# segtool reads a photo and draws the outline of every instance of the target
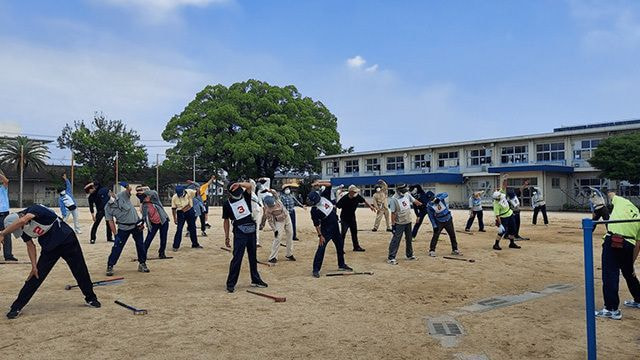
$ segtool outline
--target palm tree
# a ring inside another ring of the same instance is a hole
[[[39,170],[45,167],[45,162],[49,157],[49,150],[44,144],[29,139],[23,136],[19,136],[14,139],[6,140],[0,143],[0,164],[7,164],[16,166],[16,170],[20,171],[21,157],[23,155],[24,168],[32,168],[35,170]]]

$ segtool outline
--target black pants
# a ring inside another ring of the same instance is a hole
[[[180,246],[182,239],[182,233],[185,223],[187,224],[187,228],[190,236],[190,239],[192,243],[192,247],[195,247],[199,245],[196,232],[196,219],[195,212],[193,207],[186,212],[180,211],[182,210],[177,210],[177,227],[176,232],[174,237],[173,248],[177,250]]]
[[[85,301],[89,302],[97,299],[96,295],[93,291],[93,286],[81,248],[75,233],[71,233],[66,242],[48,251],[42,251],[38,260],[37,265],[39,278],[33,277],[29,278],[21,289],[17,298],[11,306],[11,310],[21,310],[29,301],[46,278],[60,257],[65,260],[78,284],[80,289],[85,297]]]
[[[416,223],[414,225],[412,231],[412,239],[415,239],[417,236],[418,231],[424,220],[427,214],[426,210],[425,212],[421,213],[418,214],[417,217]]]
[[[105,215],[104,211],[97,211],[95,216],[95,220],[92,226],[91,230],[90,239],[95,241],[96,237],[97,229]],[[108,222],[105,220],[106,232],[107,241],[112,241],[113,239],[113,235],[109,226]]]
[[[12,241],[11,234],[7,234],[4,238],[3,249],[3,253],[5,260],[7,260],[13,257],[12,250]],[[4,230],[5,226],[4,225],[4,221],[5,217],[9,215],[9,212],[5,212],[1,214],[0,215],[0,231]]]
[[[606,206],[601,207],[601,208],[594,210],[592,218],[592,220],[597,221],[601,219],[605,220],[609,220],[610,219],[610,215],[609,210]],[[594,224],[592,232],[595,231],[597,224]],[[608,228],[606,224],[604,225]]]
[[[319,245],[317,249],[314,257],[313,266],[313,272],[319,272],[322,266],[324,258],[326,248],[329,242],[333,240],[336,250],[338,266],[342,268],[345,264],[344,255],[344,243],[343,238],[338,230],[337,224],[335,224],[335,230],[323,231],[322,233],[325,239],[324,245]]]
[[[520,211],[513,211],[513,223],[515,235],[514,234],[515,238],[520,238],[519,230],[521,225],[521,222]]]
[[[469,218],[466,224],[465,230],[468,231],[470,230],[477,215],[479,228],[480,231],[484,230],[483,215],[483,210],[475,211],[472,210]]]
[[[130,230],[124,230],[118,229],[112,249],[110,255],[108,259],[108,266],[115,266],[127,241],[130,235],[133,239],[136,247],[137,259],[139,263],[146,263],[147,252],[145,248],[143,235],[143,231],[137,227]]]
[[[430,251],[435,251],[439,237],[440,233],[444,228],[446,230],[451,242],[452,250],[458,250],[457,243],[454,227],[453,219],[449,219],[448,221],[444,222],[436,222],[438,227],[434,227],[433,236],[430,243]]]
[[[245,250],[246,249],[249,262],[251,280],[253,284],[261,281],[257,266],[257,241],[255,232],[247,234],[235,229],[233,231],[233,256],[230,264],[228,277],[225,285],[229,288],[234,288],[237,283]]]
[[[545,225],[548,224],[548,219],[546,209],[546,203],[545,205],[539,206],[534,208],[533,213],[533,219],[532,221],[533,225],[536,225],[538,212],[541,212],[543,217],[544,223]]]
[[[346,237],[347,231],[350,231],[352,241],[354,250],[360,248],[358,240],[358,235],[357,222],[355,218],[352,219],[341,219],[341,236],[344,244],[345,240],[346,242]]]
[[[146,253],[148,254],[148,250],[156,234],[159,230],[160,235],[160,239],[159,254],[161,256],[165,255],[165,251],[167,242],[169,223],[169,219],[163,224],[152,224],[148,231],[146,238],[144,242],[144,248]]]
[[[633,257],[634,246],[627,241],[623,241],[623,248],[611,248],[611,236],[606,236],[603,244],[602,255],[602,269],[603,291],[605,308],[610,311],[617,310],[620,302],[618,293],[619,291],[619,277],[621,271],[635,302],[640,302],[640,284],[634,272]]]

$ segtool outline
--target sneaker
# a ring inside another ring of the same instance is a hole
[[[602,310],[594,312],[596,317],[613,319],[614,320],[621,320],[622,318],[622,314],[620,310],[610,311],[605,308],[602,309]]]
[[[486,230],[482,229],[480,229],[479,232],[486,232]]]
[[[277,263],[277,258],[272,258],[268,260],[269,263],[273,263],[273,264]]]
[[[267,288],[269,286],[264,281],[260,280],[260,281],[251,283],[251,287],[263,288]]]
[[[207,237],[208,236],[206,232],[204,231],[202,231],[201,234],[202,237]]]
[[[112,276],[114,275],[114,271],[113,266],[107,266],[106,275],[107,276]]]
[[[290,261],[296,261],[296,258],[292,255],[290,256],[286,256],[286,258]]]
[[[205,228],[209,229],[210,227],[211,229],[211,225],[208,223],[206,223],[205,226]]]
[[[358,248],[354,248],[353,251],[356,252],[365,252],[365,249],[361,247],[356,247]]]
[[[195,245],[190,246],[195,249],[204,249],[202,248],[204,247],[199,244]]]
[[[95,239],[91,239],[90,242],[90,244],[95,244],[96,240]]]
[[[471,232],[471,230],[469,229],[465,229],[464,232]]]
[[[436,257],[436,252],[434,251],[429,251],[429,254],[427,254],[431,257]]]
[[[263,246],[260,244],[255,245],[258,247],[256,248],[260,248]]]
[[[518,249],[519,249],[522,247],[518,245],[512,242],[512,243],[509,244],[509,248]]]
[[[396,259],[389,259],[388,258],[387,263],[393,265],[397,265],[398,263]]]
[[[101,307],[101,303],[96,299],[94,299],[94,300],[86,302],[86,305],[93,308],[99,308]]]
[[[494,244],[493,246],[493,250],[502,250],[502,249],[498,244]]]
[[[370,231],[375,232],[379,231],[375,228],[374,228]]]
[[[176,248],[172,248],[173,253],[174,252],[176,252],[180,249]]]
[[[227,292],[229,293],[233,293],[235,291],[234,287],[226,287]]]
[[[11,309],[6,315],[7,318],[10,319],[14,319],[18,317],[20,315],[21,311],[22,310],[17,310]]]
[[[340,271],[353,271],[353,269],[346,264],[345,264],[337,269]]]
[[[167,254],[162,253],[164,254],[159,254],[158,258],[161,259],[165,259],[169,258],[165,255]]]
[[[457,250],[453,250],[451,253],[451,255],[457,256],[461,256],[463,255],[460,251],[456,249]]]
[[[147,268],[146,263],[140,263],[138,266],[138,271],[140,272],[149,273],[150,271],[148,267]]]
[[[315,271],[312,273],[312,276],[315,278],[319,278],[320,276],[319,272]]]
[[[11,257],[7,257],[6,256],[5,261],[18,261],[18,259],[13,256],[9,256]]]
[[[415,256],[409,256],[411,257],[406,257],[406,259],[411,261],[419,259]]]
[[[299,241],[300,239],[296,237],[294,237],[293,240],[295,241]]]
[[[640,308],[640,302],[636,302],[632,300],[627,300],[629,301],[624,301],[624,305],[628,307],[635,308]]]
[[[394,231],[390,228],[387,228],[386,231],[388,232],[392,232]]]
[[[107,242],[114,242],[114,240],[112,239],[107,239]]]

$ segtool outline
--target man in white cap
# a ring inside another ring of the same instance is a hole
[[[20,212],[8,215],[4,220],[4,230],[0,231],[0,246],[6,235],[13,234],[15,238],[21,238],[25,242],[32,267],[28,278],[6,316],[10,319],[18,317],[23,309],[32,297],[60,258],[65,260],[85,297],[86,305],[96,308],[102,307],[93,290],[93,286],[79,242],[73,229],[59,218],[53,211],[41,205],[33,205]],[[36,247],[33,241],[36,237],[42,249],[39,259],[37,258]]]
[[[535,225],[537,224],[537,217],[539,212],[542,212],[543,219],[545,226],[548,226],[548,220],[546,208],[546,203],[542,192],[540,188],[535,186],[530,189],[532,195],[531,198],[531,205],[533,209],[533,213],[532,224]],[[526,186],[528,185],[528,181],[525,181],[524,185]]]
[[[385,220],[387,232],[391,232],[392,230],[390,226],[390,215],[388,207],[388,186],[384,180],[378,180],[373,197],[373,205],[377,208],[377,213],[376,217],[372,231],[376,232],[378,228],[383,217]]]
[[[360,189],[353,185],[348,186],[348,193],[340,198],[337,202],[336,207],[342,209],[340,214],[341,230],[341,234],[344,243],[346,238],[346,234],[349,229],[353,245],[353,251],[358,252],[363,252],[366,250],[361,247],[358,240],[357,227],[357,223],[355,213],[359,204],[363,203],[374,212],[377,211],[375,207],[367,202],[359,193]]]
[[[510,242],[509,248],[520,249],[521,247],[515,243],[516,227],[514,216],[506,195],[507,183],[507,176],[506,173],[503,177],[503,183],[501,188],[499,191],[495,191],[492,195],[493,201],[493,210],[496,218],[495,223],[498,228],[498,232],[496,238],[493,249],[498,251],[503,249],[499,245],[500,240],[504,237],[508,238]]]

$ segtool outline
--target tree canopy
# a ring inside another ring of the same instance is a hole
[[[118,151],[119,180],[139,178],[142,170],[147,168],[147,153],[144,147],[135,143],[141,139],[135,130],[128,129],[122,120],[110,120],[100,113],[96,113],[92,121],[87,125],[84,120],[74,121],[73,125],[66,124],[57,140],[59,148],[67,148],[73,151],[76,163],[84,166],[78,167],[77,176],[85,181],[98,180],[105,183],[115,180],[115,163],[116,151]]]
[[[228,86],[219,85],[204,87],[180,114],[172,117],[162,133],[163,140],[176,143],[175,147],[167,151],[168,160],[185,163],[187,158],[196,155],[197,168],[207,173],[214,173],[220,169],[226,170],[232,178],[266,176],[272,177],[275,171],[318,171],[320,166],[316,157],[322,154],[336,154],[342,151],[337,125],[337,118],[320,102],[302,96],[294,86],[277,87],[258,80],[250,80]]]
[[[14,139],[5,140],[0,143],[0,164],[14,165],[17,171],[20,167],[21,157],[24,159],[24,168],[32,168],[35,170],[40,170],[45,167],[45,162],[49,157],[49,151],[46,145],[40,142],[28,139],[27,137],[19,136]]]
[[[635,183],[640,182],[640,131],[628,134],[612,136],[604,140],[600,143],[595,151],[594,155],[589,161],[590,164],[601,171],[601,177],[620,181],[625,180]]]

